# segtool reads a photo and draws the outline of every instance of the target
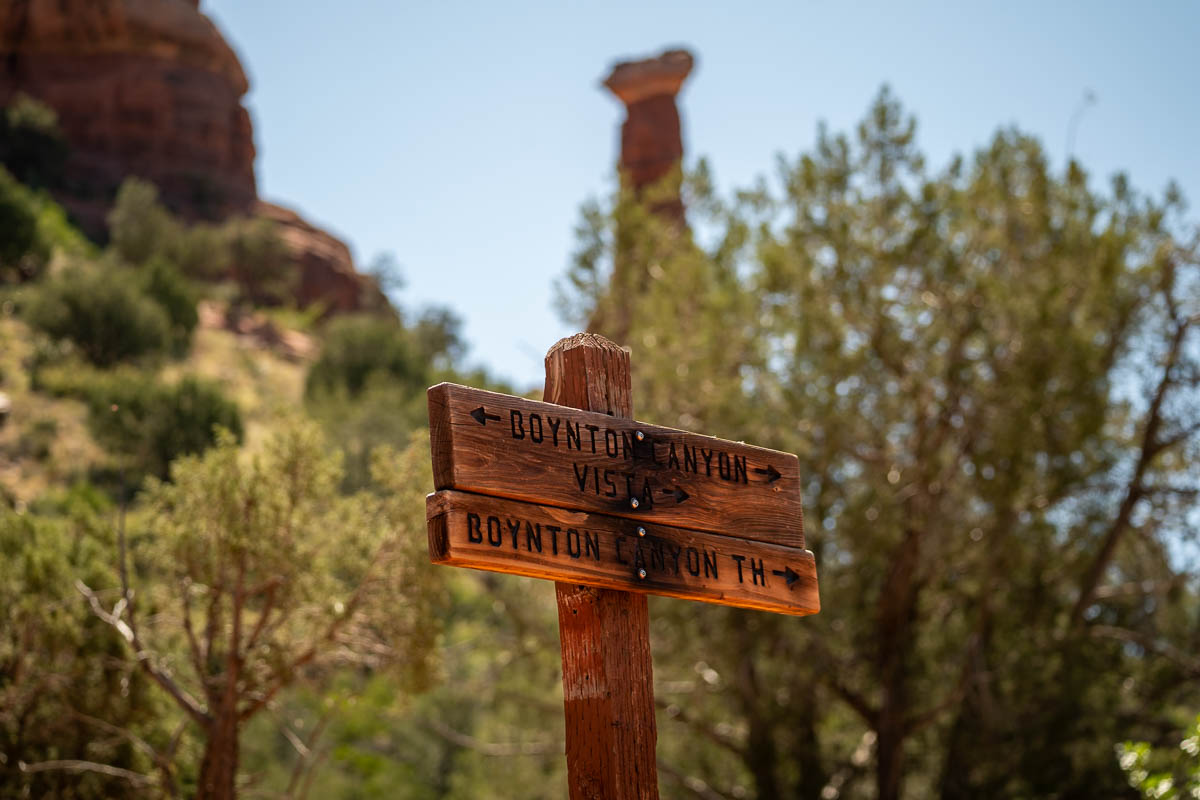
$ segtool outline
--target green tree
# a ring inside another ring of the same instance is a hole
[[[50,255],[49,245],[38,234],[38,216],[27,191],[4,169],[0,167],[0,282],[6,283],[23,281],[37,276],[43,270]]]
[[[1108,193],[1093,189],[1078,163],[1056,175],[1035,139],[1005,129],[973,157],[932,173],[916,145],[915,123],[884,90],[852,137],[820,131],[814,151],[781,163],[778,189],[761,184],[723,202],[703,165],[687,186],[694,237],[627,198],[585,211],[579,248],[563,292],[576,320],[628,320],[638,417],[797,452],[803,474],[807,543],[817,556],[824,611],[805,621],[668,602],[656,603],[656,677],[682,687],[659,698],[674,711],[662,757],[730,795],[749,788],[757,797],[924,796],[1120,797],[1129,791],[1111,756],[1111,744],[1162,724],[1167,709],[1200,702],[1189,660],[1198,611],[1197,587],[1177,557],[1197,492],[1200,287],[1196,240],[1187,238],[1176,191],[1152,201],[1117,177]],[[644,287],[632,295],[609,285],[617,271]]]
[[[345,489],[354,490],[369,482],[370,452],[379,443],[405,442],[411,433],[427,425],[426,389],[435,382],[454,379],[464,349],[458,319],[446,309],[429,309],[417,316],[416,322],[406,325],[402,316],[350,315],[333,318],[324,328],[321,354],[309,371],[304,389],[307,410],[324,425],[331,439],[341,445],[345,458]],[[480,373],[470,376],[475,385],[492,385],[486,376]]]
[[[170,330],[169,337],[173,356],[185,356],[190,346],[192,335],[198,323],[197,303],[199,298],[194,288],[173,264],[160,257],[150,260],[141,270],[141,285],[145,294],[159,305],[167,315]]]
[[[0,755],[0,798],[52,797],[73,799],[143,797],[148,788],[171,776],[163,755],[171,739],[162,710],[144,676],[120,658],[122,643],[116,633],[92,616],[73,585],[78,578],[99,586],[111,585],[117,580],[110,565],[113,540],[110,508],[104,496],[86,484],[49,494],[22,514],[0,508]]]
[[[227,277],[230,269],[229,235],[223,226],[204,224],[183,225],[160,202],[157,188],[149,182],[130,176],[121,184],[108,218],[111,252],[121,261],[134,266],[144,266],[156,261],[166,263],[189,279],[211,281]],[[227,224],[231,226],[239,224],[235,221]]]
[[[171,321],[162,306],[146,295],[133,277],[118,270],[97,265],[87,265],[68,270],[45,281],[37,287],[24,313],[29,324],[54,339],[68,340],[93,365],[105,367],[162,353],[171,346]]]
[[[180,236],[180,226],[160,202],[157,188],[150,182],[132,177],[125,180],[119,188],[111,210],[107,218],[110,237],[110,246],[120,259],[131,265],[143,265],[157,255],[163,255],[170,241]]]
[[[146,476],[167,480],[172,462],[183,456],[202,453],[217,442],[217,430],[222,429],[237,440],[242,439],[243,427],[239,409],[217,386],[189,375],[172,384],[166,384],[145,373],[124,369],[92,375],[85,379],[79,390],[89,408],[88,427],[98,442],[121,459],[128,472],[125,479],[131,485],[137,485]]]
[[[275,223],[266,219],[232,220],[224,229],[229,268],[228,273],[237,287],[239,301],[256,306],[277,306],[291,303],[298,288],[299,275],[296,263],[279,234]]]
[[[241,453],[230,436],[203,456],[185,458],[174,464],[171,484],[158,483],[148,491],[145,530],[130,547],[133,564],[140,565],[110,609],[96,592],[83,586],[96,615],[119,631],[133,650],[130,655],[190,720],[203,742],[195,789],[197,798],[233,798],[236,793],[243,726],[275,703],[283,690],[300,680],[319,681],[345,666],[392,671],[420,685],[435,635],[430,567],[423,553],[421,498],[428,479],[424,451],[414,446],[401,457],[381,451],[376,464],[376,491],[345,497],[338,494],[339,463],[313,425],[296,421],[272,436],[257,453]]]
[[[59,127],[57,116],[52,108],[24,94],[18,94],[0,114],[0,162],[22,183],[33,188],[53,188],[60,182],[68,151],[66,141]]]

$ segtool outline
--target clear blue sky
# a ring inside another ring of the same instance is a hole
[[[604,2],[499,3],[293,0],[289,3],[202,0],[237,51],[250,78],[260,194],[293,207],[347,240],[361,265],[387,251],[402,265],[408,286],[395,299],[405,307],[445,304],[464,317],[471,359],[524,388],[541,383],[543,352],[568,330],[552,305],[552,283],[566,269],[581,201],[611,191],[622,109],[598,84],[613,60],[685,44],[699,59],[681,98],[687,158],[708,157],[724,190],[773,171],[776,153],[794,155],[812,144],[818,120],[845,131],[858,121],[881,84],[888,83],[918,120],[920,143],[935,167],[984,143],[999,126],[1015,124],[1039,137],[1061,167],[1070,119],[1089,89],[1097,99],[1079,120],[1073,153],[1099,179],[1126,170],[1137,188],[1158,193],[1174,177],[1192,203],[1191,217],[1200,219],[1200,2],[827,3]]]

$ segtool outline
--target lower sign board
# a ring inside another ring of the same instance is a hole
[[[809,615],[820,611],[814,556],[809,550],[591,512],[573,510],[445,489],[427,496],[427,515],[430,554],[433,562],[635,592],[640,592],[795,615]]]

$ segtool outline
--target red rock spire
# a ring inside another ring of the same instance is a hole
[[[626,106],[627,114],[621,130],[621,153],[618,165],[623,178],[637,193],[669,176],[681,161],[683,153],[680,116],[675,103],[675,97],[693,68],[694,58],[686,49],[667,50],[656,57],[616,63],[604,84]],[[667,198],[655,198],[654,205],[658,212],[683,220],[683,208],[677,185],[664,188]]]

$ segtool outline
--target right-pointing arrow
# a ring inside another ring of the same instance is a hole
[[[680,487],[667,487],[662,490],[663,495],[673,496],[677,503],[677,504],[682,503],[688,499],[690,495]]]
[[[769,463],[765,468],[755,468],[754,471],[759,474],[765,475],[768,483],[772,483],[782,477],[781,473]]]
[[[789,567],[788,565],[783,571],[779,570],[774,570],[772,571],[774,575],[785,578],[786,583],[789,590],[793,586],[800,577],[801,576]]]

